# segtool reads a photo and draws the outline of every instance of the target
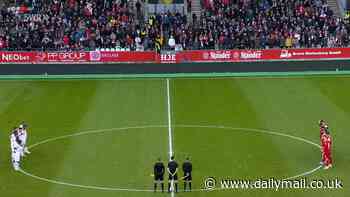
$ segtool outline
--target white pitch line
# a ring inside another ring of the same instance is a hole
[[[214,128],[219,129],[238,130],[269,134],[272,135],[282,136],[306,143],[318,148],[321,146],[309,140],[304,138],[291,135],[274,131],[262,129],[244,128],[231,127],[227,126],[215,125],[184,125],[178,124],[180,125],[174,125],[175,127],[200,128]],[[55,180],[37,176],[28,172],[21,168],[20,172],[35,179],[47,182],[56,184],[69,186],[73,187],[89,189],[111,191],[119,191],[142,192],[153,192],[153,190],[143,189],[124,188],[110,187],[99,186],[87,185],[82,185]],[[83,135],[101,133],[111,131],[122,131],[130,129],[160,128],[165,128],[170,125],[149,125],[147,126],[135,126],[116,128],[81,131],[76,133],[47,139],[36,143],[29,146],[30,149],[43,144],[54,141]],[[296,175],[282,179],[283,180],[288,180],[297,178],[309,175],[319,170],[322,166],[318,166],[315,168],[310,170],[297,175]],[[193,189],[192,192],[209,191],[224,190],[228,190],[221,188],[217,188],[210,190],[203,188],[199,189]],[[172,195],[176,195],[173,192]]]
[[[167,77],[166,81],[167,91],[167,106],[168,122],[168,131],[169,147],[169,160],[172,155],[173,157],[173,148],[172,135],[172,131],[171,114],[171,107],[170,90],[170,81]]]
[[[268,130],[263,129],[245,128],[234,127],[217,125],[184,125],[178,124],[177,127],[202,128],[213,128],[220,129],[237,130],[241,130],[254,132],[261,133],[265,133],[273,135],[282,136],[290,138],[310,144],[316,147],[320,148],[322,147],[318,144],[309,140],[304,138],[291,135],[284,133]]]
[[[44,144],[48,142],[55,141],[61,139],[83,135],[89,134],[100,133],[110,131],[120,131],[132,129],[139,129],[152,128],[156,128],[167,127],[164,125],[150,125],[146,126],[139,126],[121,127],[117,128],[101,129],[89,130],[78,132],[71,134],[51,138],[38,142],[27,147],[30,149],[42,144]]]
[[[153,192],[153,190],[145,189],[139,189],[121,188],[109,187],[97,186],[74,184],[60,181],[54,180],[49,179],[37,176],[29,173],[21,169],[19,171],[24,174],[33,178],[43,181],[56,184],[63,185],[80,188],[97,190],[114,191],[122,191],[141,192]]]
[[[311,170],[297,175],[283,179],[284,180],[290,180],[305,176],[313,173],[323,167],[324,166],[320,165],[318,167]]]
[[[171,107],[170,90],[170,82],[169,78],[166,79],[167,93],[167,105],[168,123],[168,132],[169,150],[169,161],[173,155],[173,145],[172,132],[171,115]],[[172,179],[171,184],[171,197],[173,197],[175,196],[174,189],[174,182]]]

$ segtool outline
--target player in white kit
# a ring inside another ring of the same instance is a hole
[[[27,126],[23,124],[22,123],[19,127],[19,138],[22,143],[21,146],[21,150],[20,152],[22,157],[26,155],[24,154],[30,154],[30,153],[27,147],[26,148],[27,136],[28,138],[27,131]]]
[[[21,146],[22,143],[19,137],[19,133],[17,128],[15,128],[12,133],[10,137],[11,148],[12,154],[11,152],[12,162],[13,166],[16,171],[20,170],[20,166],[21,152],[22,147]]]

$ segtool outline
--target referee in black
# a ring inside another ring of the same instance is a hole
[[[191,163],[189,158],[187,157],[185,161],[182,166],[182,167],[184,174],[183,181],[184,179],[184,191],[186,191],[187,187],[187,185],[188,183],[189,191],[191,191],[192,175],[192,163]]]
[[[155,164],[154,167],[154,192],[156,192],[157,188],[157,184],[160,184],[161,186],[162,192],[164,192],[164,178],[165,168],[163,163],[159,157],[158,160]]]
[[[171,182],[174,181],[175,187],[175,192],[178,192],[178,174],[177,176],[178,168],[178,163],[174,160],[174,156],[171,156],[170,160],[168,164],[168,168],[167,169],[169,174],[168,185],[168,192],[170,192],[171,186]]]

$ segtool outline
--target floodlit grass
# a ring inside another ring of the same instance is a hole
[[[168,113],[166,87],[166,79],[138,79],[136,80],[79,80],[27,81],[0,81],[0,195],[6,197],[70,197],[76,196],[93,197],[130,196],[134,197],[153,196],[168,196],[169,194],[155,194],[151,192],[109,191],[108,188],[119,188],[143,190],[151,190],[153,185],[151,174],[154,161],[160,156],[166,163],[169,150],[167,120]],[[226,178],[239,179],[274,178],[286,178],[308,171],[318,166],[320,159],[320,150],[315,146],[289,137],[256,132],[248,129],[261,129],[299,137],[319,144],[318,119],[325,119],[329,122],[333,139],[334,168],[327,171],[321,169],[306,177],[310,179],[331,179],[338,178],[343,181],[344,188],[339,190],[256,190],[234,190],[203,192],[179,193],[175,196],[186,197],[204,196],[213,197],[231,196],[290,197],[344,197],[350,194],[348,183],[350,183],[348,166],[350,159],[348,152],[350,137],[347,130],[350,113],[349,96],[350,77],[329,77],[263,78],[171,79],[170,84],[172,128],[174,154],[180,164],[188,155],[194,164],[193,179],[193,189],[202,189],[205,178],[213,177],[218,180]],[[10,160],[9,137],[11,128],[23,120],[29,124],[29,145],[60,136],[66,137],[35,146],[31,149],[32,154],[23,159],[22,166],[25,171],[40,177],[70,184],[107,188],[107,190],[99,190],[92,188],[81,188],[42,181],[12,170]],[[182,181],[179,186],[182,191]]]

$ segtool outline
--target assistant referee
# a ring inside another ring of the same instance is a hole
[[[159,184],[161,185],[161,189],[163,193],[164,191],[164,178],[165,168],[163,163],[159,157],[158,160],[154,165],[154,191],[155,193],[157,189],[157,185]]]
[[[185,161],[182,166],[182,167],[184,174],[183,181],[184,179],[184,191],[186,191],[187,187],[187,183],[189,187],[189,191],[191,191],[192,175],[192,163],[191,163],[189,158],[187,157]]]

